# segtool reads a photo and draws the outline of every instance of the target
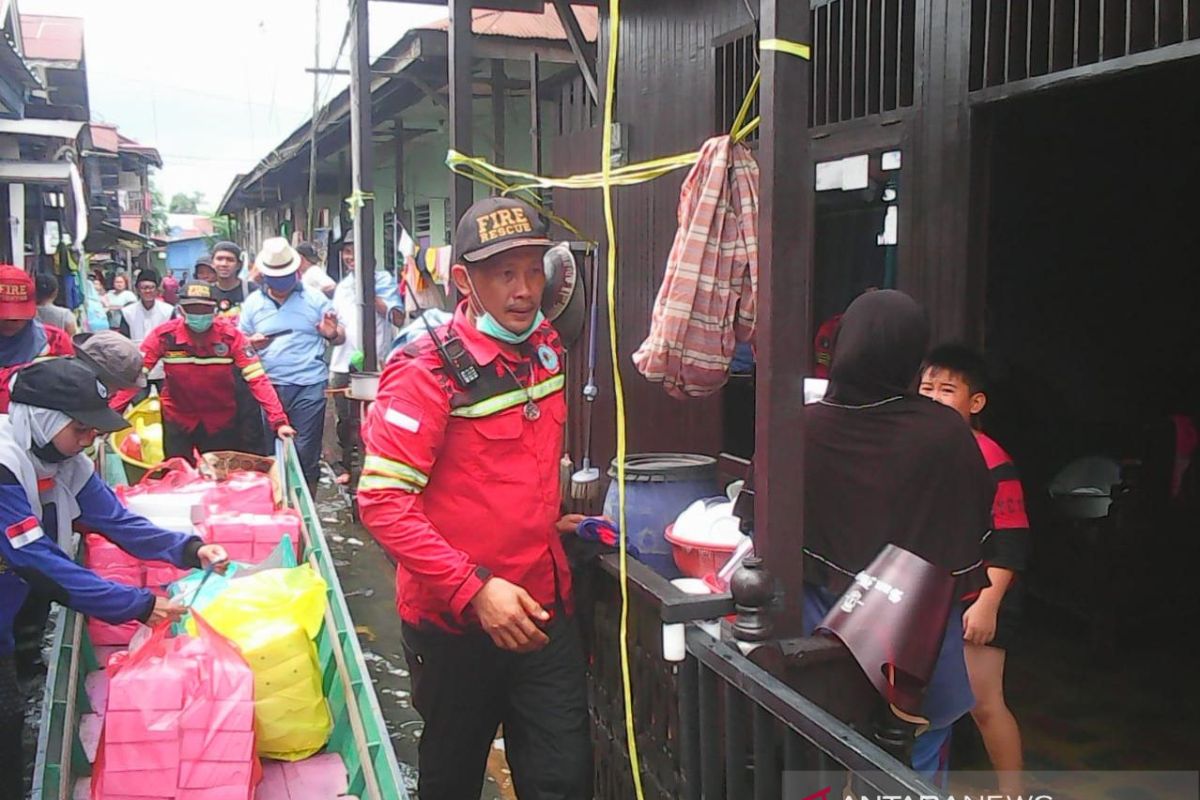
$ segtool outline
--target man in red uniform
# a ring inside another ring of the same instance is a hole
[[[168,457],[190,457],[194,451],[233,450],[252,452],[257,443],[242,442],[237,426],[234,369],[238,370],[267,415],[273,429],[280,438],[295,435],[276,394],[253,348],[231,319],[217,316],[212,284],[194,280],[185,285],[179,305],[183,317],[171,320],[150,332],[142,343],[145,370],[149,371],[161,361],[164,365],[162,400],[164,453]],[[112,406],[119,410],[125,407],[137,393],[137,389],[125,389],[113,396]]]
[[[996,488],[992,506],[992,530],[983,547],[990,586],[982,589],[967,608],[963,620],[965,644],[964,653],[971,687],[977,701],[972,713],[999,780],[1000,793],[1015,797],[1021,792],[1020,773],[1023,762],[1019,726],[1005,702],[1002,686],[1006,656],[1018,624],[1022,592],[1015,575],[1026,567],[1030,534],[1021,483],[1014,462],[1001,446],[981,431],[973,431]],[[950,344],[934,348],[923,368],[919,393],[956,410],[970,426],[987,403],[985,360],[976,350],[960,345]]]
[[[556,528],[560,503],[558,469],[565,416],[563,353],[559,337],[539,310],[546,279],[542,258],[550,243],[544,221],[527,205],[511,198],[494,198],[474,204],[457,226],[452,277],[464,300],[450,324],[394,353],[385,368],[377,397],[364,424],[365,460],[357,497],[362,519],[373,535],[397,562],[397,591],[406,659],[412,674],[414,706],[425,720],[419,755],[419,792],[423,800],[457,800],[479,796],[491,743],[501,723],[517,795],[523,798],[591,798],[591,757],[584,660],[572,606],[571,576]]]
[[[7,413],[9,402],[9,384],[13,373],[17,368],[47,357],[74,355],[72,339],[65,331],[43,323],[36,318],[37,312],[35,285],[32,277],[23,270],[12,265],[0,264],[0,414]]]

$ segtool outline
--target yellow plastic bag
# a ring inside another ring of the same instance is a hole
[[[157,422],[146,422],[144,418],[140,417],[135,420],[135,429],[141,445],[141,461],[150,464],[158,464],[164,460],[162,425]]]
[[[255,723],[258,754],[280,760],[301,760],[323,748],[332,730],[332,720],[323,694],[321,675],[313,640],[321,629],[326,601],[326,583],[308,564],[293,568],[272,569],[231,581],[207,607],[203,615],[213,628],[238,646],[255,675]],[[189,630],[196,624],[189,619]]]

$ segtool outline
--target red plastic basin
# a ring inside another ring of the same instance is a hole
[[[728,560],[735,550],[737,546],[703,545],[673,536],[673,524],[667,526],[664,536],[665,540],[671,544],[673,556],[676,565],[686,576],[703,579],[707,575],[716,573]]]

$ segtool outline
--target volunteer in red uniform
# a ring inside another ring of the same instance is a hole
[[[464,300],[451,323],[394,353],[383,371],[379,393],[364,424],[365,460],[357,497],[362,519],[375,538],[397,561],[397,595],[407,662],[412,673],[414,705],[425,721],[419,752],[419,793],[423,800],[478,798],[492,741],[501,723],[516,791],[521,798],[591,798],[591,753],[583,655],[572,607],[571,577],[556,527],[560,502],[558,470],[565,413],[563,353],[559,337],[539,310],[546,279],[542,260],[550,242],[544,221],[526,204],[510,198],[494,198],[473,204],[458,225],[452,276]]]
[[[254,452],[258,442],[243,442],[237,424],[235,386],[235,369],[239,371],[265,412],[272,428],[279,437],[291,437],[294,432],[258,357],[232,319],[217,316],[212,284],[192,280],[185,285],[179,305],[183,317],[171,320],[150,332],[142,344],[145,370],[150,371],[161,361],[164,365],[162,401],[164,452],[168,458],[177,456],[190,457],[194,451],[232,450]],[[119,410],[125,407],[138,392],[135,388],[120,391],[113,399],[113,406]]]
[[[37,320],[36,290],[32,277],[23,270],[12,265],[0,264],[0,414],[6,413],[9,405],[10,378],[17,368],[46,357],[74,355],[74,349],[71,338],[65,331]]]

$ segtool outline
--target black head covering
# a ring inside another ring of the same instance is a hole
[[[916,394],[913,390],[930,331],[922,308],[906,294],[879,290],[859,297],[847,310],[836,340],[827,399],[805,408],[805,482],[806,524],[804,572],[807,581],[837,593],[843,592],[857,572],[867,567],[889,542],[957,575],[956,597],[987,583],[980,561],[981,542],[989,528],[992,488],[988,472],[972,433],[955,411]]]
[[[862,405],[913,392],[920,365],[928,347],[930,331],[926,313],[911,297],[894,289],[864,293],[851,304],[843,316],[834,344],[827,399],[840,404]]]

